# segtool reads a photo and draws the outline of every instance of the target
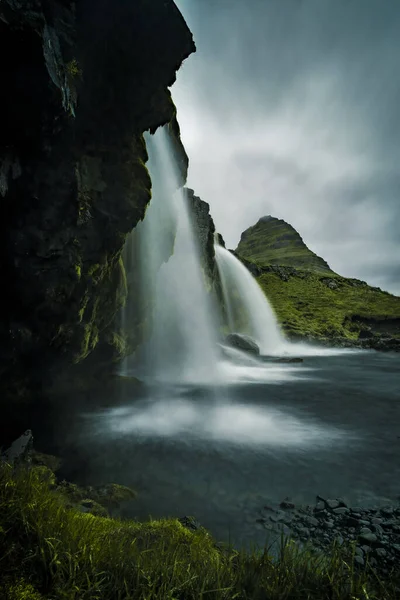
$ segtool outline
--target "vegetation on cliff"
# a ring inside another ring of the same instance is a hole
[[[369,286],[364,282],[332,274],[328,277],[311,271],[276,269],[263,272],[258,278],[258,282],[270,301],[285,332],[294,336],[302,337],[307,336],[327,338],[337,337],[355,341],[359,339],[378,338],[385,334],[394,337],[400,337],[400,298]]]
[[[326,262],[309,250],[293,227],[281,220],[265,217],[244,232],[235,254],[254,275],[271,303],[284,332],[293,338],[325,341],[381,349],[396,350],[400,349],[400,298],[357,279],[345,278],[331,271]]]
[[[16,468],[6,463],[0,463],[0,554],[1,558],[0,597],[9,600],[58,600],[65,599],[94,600],[168,600],[212,600],[288,599],[297,600],[395,600],[398,583],[395,573],[386,581],[378,580],[368,566],[363,572],[355,570],[351,548],[339,550],[336,545],[328,555],[315,554],[309,549],[300,550],[294,542],[286,542],[277,561],[271,557],[267,549],[249,554],[216,544],[204,528],[192,530],[177,519],[164,519],[146,522],[124,521],[82,512],[73,507],[55,483],[54,474],[44,466],[29,468],[22,466]]]
[[[237,248],[236,253],[248,260],[255,262],[261,266],[266,266],[271,264],[289,266],[320,272],[331,272],[329,265],[307,247],[298,232],[289,224],[282,220],[269,216],[261,218],[256,224],[243,232]]]

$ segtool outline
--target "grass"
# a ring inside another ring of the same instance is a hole
[[[218,548],[209,534],[202,528],[193,532],[186,528],[176,519],[164,519],[145,522],[125,521],[85,514],[67,507],[63,496],[54,490],[54,476],[43,467],[27,469],[21,467],[16,470],[3,462],[0,466],[0,597],[9,600],[201,600],[394,600],[396,596],[396,578],[382,583],[371,572],[355,573],[350,554],[337,548],[325,556],[315,554],[310,549],[300,550],[293,542],[287,541],[283,546],[278,560],[272,559],[267,550],[246,554],[228,547]]]
[[[318,337],[342,337],[350,339],[357,339],[360,331],[363,327],[363,320],[373,319],[380,320],[400,319],[400,298],[358,281],[349,279],[332,274],[327,277],[317,273],[299,270],[296,275],[291,275],[286,282],[277,273],[271,272],[264,273],[258,278],[258,282],[270,301],[283,328],[288,333],[302,335],[306,334]],[[333,281],[338,286],[332,289],[327,284]]]
[[[289,224],[279,219],[265,217],[243,232],[236,251],[240,256],[261,266],[272,265],[270,264],[297,267],[325,273],[332,273],[327,263],[308,248],[296,230]]]

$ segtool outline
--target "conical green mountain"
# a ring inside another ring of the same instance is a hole
[[[263,266],[272,264],[296,267],[313,271],[332,272],[326,261],[317,255],[308,248],[299,234],[292,226],[283,220],[270,216],[261,217],[255,225],[247,229],[242,233],[240,241],[236,251],[242,257]]]

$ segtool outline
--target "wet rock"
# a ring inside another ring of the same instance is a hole
[[[36,450],[32,450],[32,466],[44,466],[51,470],[51,471],[56,472],[60,467],[62,463],[61,459],[58,457],[38,452]]]
[[[387,556],[387,551],[383,548],[377,548],[375,551],[375,555],[379,558],[386,558]]]
[[[383,507],[380,511],[380,512],[383,516],[390,517],[392,516],[394,511],[393,508],[393,507],[388,506],[390,507]]]
[[[384,532],[383,528],[381,526],[377,525],[372,525],[371,528],[373,532],[374,533],[378,535],[378,536],[382,536]]]
[[[371,532],[366,532],[368,533],[360,533],[359,538],[360,541],[369,544],[376,543],[378,539],[377,535]]]
[[[360,555],[356,555],[354,558],[354,562],[359,565],[362,566],[366,565],[365,564],[364,558]]]
[[[354,518],[353,516],[349,516],[344,522],[349,528],[354,528],[352,529],[359,527],[360,523],[358,519]]]
[[[336,515],[341,515],[349,513],[349,509],[345,507],[338,507],[333,509],[333,513]]]
[[[326,505],[332,510],[339,508],[340,504],[337,500],[331,499],[327,499],[326,501]]]
[[[289,510],[295,509],[295,504],[291,502],[290,501],[285,499],[285,500],[280,503],[280,506],[282,509]]]
[[[303,358],[295,357],[281,357],[279,358],[275,358],[271,360],[271,362],[280,363],[298,363],[303,362],[304,359]]]
[[[16,439],[6,451],[1,455],[1,459],[7,463],[14,464],[23,462],[30,463],[32,458],[33,442],[33,436],[31,430],[26,430],[20,437]]]
[[[183,516],[185,517],[178,518],[178,521],[185,527],[191,530],[191,531],[195,531],[201,528],[201,526],[199,522],[192,516]]]
[[[237,333],[233,333],[228,335],[225,339],[225,343],[230,346],[249,353],[259,355],[260,351],[258,344],[249,336],[242,334]]]
[[[386,529],[394,528],[397,526],[398,526],[399,521],[395,519],[390,519],[392,520],[383,521],[382,523],[382,527]]]
[[[364,519],[360,519],[359,522],[360,525],[366,527],[370,527],[370,521]]]
[[[304,527],[298,527],[297,530],[300,536],[300,537],[307,538],[310,536],[310,532],[308,528]]]

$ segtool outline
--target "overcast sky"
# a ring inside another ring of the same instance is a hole
[[[356,277],[400,295],[400,0],[175,0],[194,35],[197,52],[186,60],[179,72],[172,93],[177,106],[182,138],[190,160],[188,183],[200,197],[210,204],[215,223],[230,248],[237,247],[241,232],[267,214],[286,220],[294,226],[312,250],[326,259],[332,269],[345,276]]]

